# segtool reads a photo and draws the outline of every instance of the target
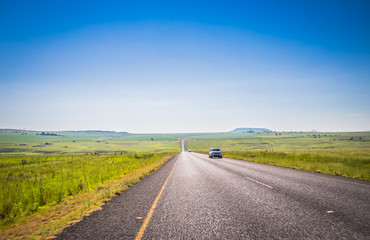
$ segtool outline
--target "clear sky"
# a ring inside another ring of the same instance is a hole
[[[1,0],[0,8],[0,128],[13,128],[41,130],[103,130],[126,131],[135,133],[152,132],[200,132],[229,131],[237,127],[262,127],[280,131],[353,131],[370,130],[370,1],[314,1],[283,0],[279,1],[49,1],[21,1]]]

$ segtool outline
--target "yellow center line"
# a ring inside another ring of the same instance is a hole
[[[146,228],[150,221],[156,206],[159,200],[172,173],[176,165],[178,160],[176,160],[176,162],[173,167],[171,171],[163,185],[159,193],[153,203],[151,208],[148,213],[140,229],[135,238],[135,240],[140,240],[142,237],[146,229]]]

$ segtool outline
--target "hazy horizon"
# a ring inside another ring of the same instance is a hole
[[[368,25],[370,21],[370,2],[366,1],[313,1],[305,2],[287,1],[283,3],[272,1],[247,2],[193,1],[178,3],[170,1],[138,1],[75,2],[69,1],[57,2],[41,1],[16,3],[11,1],[0,3],[0,90],[0,128],[37,129],[48,131],[77,129],[123,131],[134,133],[167,133],[222,132],[241,127],[267,128],[277,131],[309,131],[313,130],[331,132],[370,131],[370,31]]]
[[[4,128],[0,128],[0,130],[12,130],[23,131],[48,132],[77,132],[82,131],[80,132],[88,131],[92,131],[113,132],[119,133],[140,134],[184,134],[213,133],[225,133],[232,132],[234,129],[222,131],[215,131],[187,132],[138,132],[120,131],[110,130],[88,129],[77,129],[73,130],[69,129],[65,130],[58,130],[36,129],[30,129]],[[356,131],[318,131],[314,129],[313,129],[309,131],[299,131],[277,130],[266,128],[274,132],[288,132],[286,133],[293,132],[313,133],[317,132],[318,133],[339,133],[344,132],[342,133],[349,132],[370,132],[370,130]]]

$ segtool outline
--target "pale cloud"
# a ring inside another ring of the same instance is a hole
[[[354,113],[352,114],[348,115],[351,117],[358,117],[363,115],[358,113]]]

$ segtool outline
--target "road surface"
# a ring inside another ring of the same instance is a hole
[[[209,159],[207,155],[183,151],[165,164],[158,170],[107,203],[101,211],[96,211],[78,223],[64,230],[56,239],[207,239],[370,239],[370,182],[272,166],[227,158],[219,159]]]

